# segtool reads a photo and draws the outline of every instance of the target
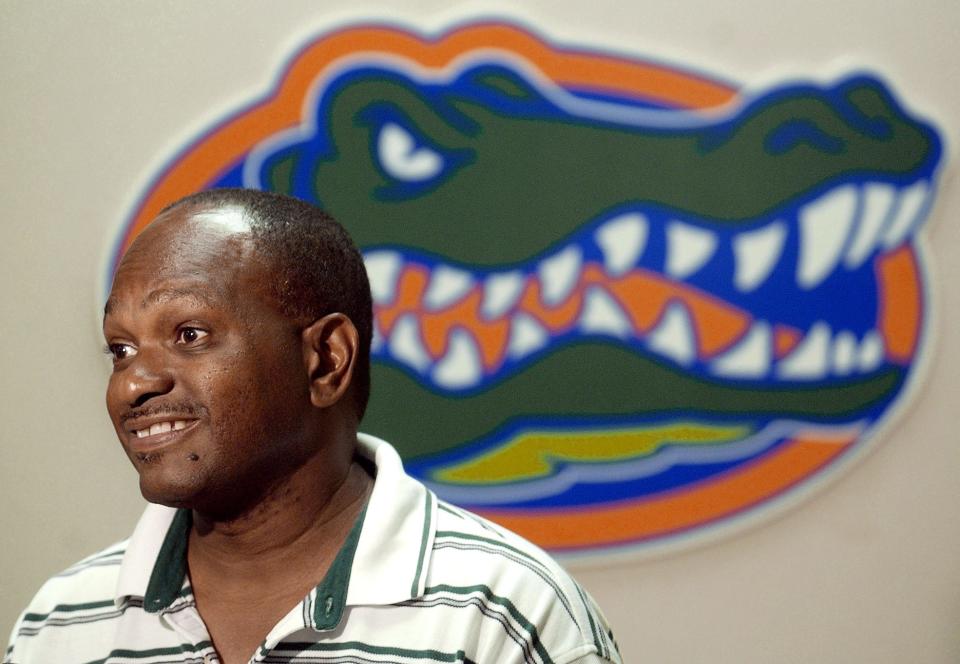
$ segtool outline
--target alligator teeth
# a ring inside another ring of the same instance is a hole
[[[735,286],[742,292],[752,291],[763,283],[777,264],[783,249],[787,233],[786,223],[778,220],[756,230],[741,233],[732,241],[736,265],[734,279]]]
[[[466,295],[474,285],[474,280],[471,274],[460,269],[444,265],[440,265],[433,269],[430,281],[424,296],[424,303],[428,311],[435,311],[446,308],[458,301]]]
[[[433,381],[441,387],[449,389],[457,389],[470,387],[479,383],[482,377],[483,372],[479,350],[472,336],[463,329],[456,329],[450,335],[447,353],[435,367],[432,373]]]
[[[857,206],[857,189],[852,185],[846,185],[832,190],[815,201],[807,204],[800,212],[800,253],[797,268],[797,283],[804,288],[809,289],[820,284],[833,270],[837,263],[853,222]]]
[[[879,367],[882,362],[884,353],[884,346],[882,338],[876,330],[872,330],[863,337],[857,355],[857,365],[861,372],[868,373]]]
[[[507,353],[511,358],[518,359],[530,354],[546,346],[549,341],[549,333],[542,325],[529,315],[523,313],[519,313],[511,319],[510,334],[507,349]]]
[[[777,376],[784,379],[795,380],[813,380],[821,378],[826,374],[828,367],[831,334],[829,326],[824,321],[819,321],[812,326],[805,337],[790,354],[779,363],[776,368]]]
[[[374,303],[383,306],[391,304],[394,297],[397,282],[403,262],[402,256],[397,252],[386,250],[368,252],[363,256],[370,284],[371,292]]]
[[[901,243],[907,236],[924,209],[930,187],[926,181],[921,180],[901,191],[897,208],[883,235],[882,243],[885,249],[892,249]]]
[[[519,270],[510,272],[490,274],[484,282],[481,311],[486,319],[491,320],[501,318],[514,305],[522,293],[525,282],[523,275]]]
[[[853,333],[845,330],[837,334],[834,340],[832,362],[833,372],[838,375],[846,375],[850,373],[854,367],[856,362],[857,341]]]
[[[645,247],[649,231],[648,221],[645,215],[638,213],[628,213],[619,216],[607,222],[596,231],[595,239],[604,254],[604,265],[607,273],[614,277],[622,275],[636,264]]]
[[[589,334],[606,334],[625,339],[631,335],[633,328],[628,318],[621,308],[603,288],[596,286],[592,286],[585,291],[583,309],[579,323],[582,331]]]
[[[716,375],[735,378],[751,378],[755,379],[764,377],[770,369],[772,353],[772,336],[770,326],[765,322],[760,321],[753,324],[751,328],[736,345],[714,360],[711,365],[711,369]]]
[[[431,359],[422,343],[416,316],[411,313],[399,318],[396,322],[388,343],[390,352],[397,359],[423,373],[431,363]]]
[[[849,269],[855,269],[861,265],[872,252],[875,247],[877,240],[896,198],[894,188],[890,185],[879,183],[870,183],[863,188],[863,209],[852,241],[844,259],[844,265]]]
[[[648,336],[648,344],[651,349],[671,359],[684,366],[691,364],[696,358],[696,351],[694,333],[690,318],[686,308],[682,303],[674,301],[667,306],[657,326]]]
[[[693,274],[707,263],[714,253],[717,243],[717,237],[713,232],[674,220],[667,227],[667,241],[668,247],[666,265],[666,273],[676,279],[682,279]]]
[[[582,263],[582,253],[579,247],[575,245],[571,245],[555,255],[542,261],[539,267],[538,272],[542,289],[542,296],[544,303],[550,306],[558,305],[565,300],[579,280],[580,270]]]

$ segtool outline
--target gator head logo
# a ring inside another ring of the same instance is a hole
[[[365,253],[375,299],[374,394],[364,428],[396,443],[411,470],[441,495],[479,510],[556,551],[654,543],[751,511],[816,476],[867,437],[900,396],[923,337],[925,284],[914,237],[931,203],[941,148],[936,131],[904,109],[881,80],[862,74],[824,84],[791,84],[748,95],[691,74],[602,55],[556,49],[509,25],[472,25],[432,40],[388,28],[359,27],[320,38],[298,54],[272,93],[203,136],[160,175],[128,225],[124,246],[163,203],[197,188],[240,185],[286,192],[323,205],[347,226]]]

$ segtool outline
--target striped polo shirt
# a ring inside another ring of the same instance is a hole
[[[249,661],[268,663],[347,663],[351,664],[457,662],[483,664],[621,662],[611,632],[598,608],[576,582],[540,549],[489,521],[441,501],[420,483],[405,474],[396,451],[385,442],[360,433],[358,450],[376,464],[376,480],[366,507],[322,581],[271,630]],[[129,539],[84,560],[46,582],[15,626],[3,662],[18,664],[99,663],[122,664],[203,664],[219,661],[195,602],[186,567],[186,548],[191,512],[150,504]]]

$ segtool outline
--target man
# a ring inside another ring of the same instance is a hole
[[[322,212],[293,198],[247,190],[214,190],[189,196],[165,209],[131,246],[117,269],[104,317],[104,333],[113,364],[106,405],[122,446],[138,472],[142,494],[151,502],[131,538],[77,564],[46,583],[16,626],[4,662],[52,664],[58,662],[475,662],[479,663],[620,661],[604,618],[581,589],[545,554],[511,533],[441,501],[403,471],[398,455],[387,443],[356,432],[369,395],[369,353],[372,325],[370,292],[361,257],[343,228]]]

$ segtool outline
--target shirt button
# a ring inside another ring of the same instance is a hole
[[[332,613],[333,607],[334,602],[332,596],[328,596],[325,601],[325,615],[328,616]]]

